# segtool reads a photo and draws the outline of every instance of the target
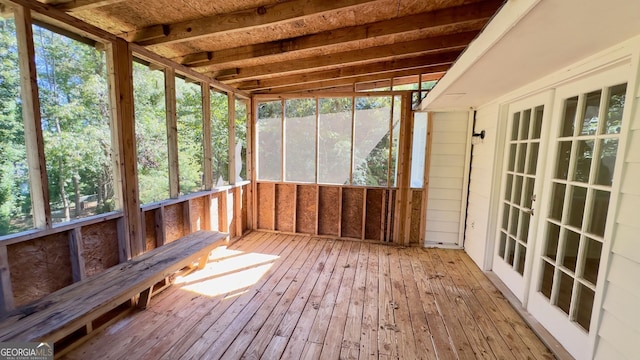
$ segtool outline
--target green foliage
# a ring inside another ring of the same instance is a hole
[[[145,204],[169,198],[168,150],[167,139],[164,85],[164,73],[160,71],[150,71],[147,66],[134,62],[133,67],[134,102],[136,125],[136,139],[138,158],[138,183],[141,204]]]
[[[178,138],[178,153],[180,193],[187,194],[202,190],[203,186],[203,152],[202,99],[201,88],[199,84],[187,83],[183,80],[178,78],[176,80],[176,103]]]
[[[226,94],[211,91],[211,117],[212,139],[212,168],[214,185],[219,186],[229,184],[229,133],[228,98]]]

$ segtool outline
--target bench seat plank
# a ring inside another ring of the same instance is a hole
[[[16,311],[0,324],[0,342],[15,341],[37,341],[54,342],[63,338],[77,329],[120,305],[127,300],[148,289],[156,283],[205,256],[225,239],[227,234],[214,231],[198,231],[141,255],[126,262],[110,268],[101,273],[56,291],[31,304]]]

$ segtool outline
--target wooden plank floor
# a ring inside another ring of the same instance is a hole
[[[219,248],[214,251],[206,268],[178,279],[175,284],[152,299],[150,307],[116,322],[67,355],[68,359],[379,359],[554,359],[552,355],[503,297],[463,251],[397,247],[368,243],[254,232],[227,248]]]

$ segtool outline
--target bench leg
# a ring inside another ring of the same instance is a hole
[[[148,306],[150,302],[151,294],[151,287],[141,292],[137,303],[137,307],[141,309],[146,309]]]
[[[197,269],[200,270],[205,268],[208,260],[209,255],[207,252],[207,254],[203,256],[198,259],[198,264]]]

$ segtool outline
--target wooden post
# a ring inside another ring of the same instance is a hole
[[[187,199],[189,200],[183,202],[182,204],[183,220],[183,234],[186,235],[192,233],[193,231],[191,219],[191,210],[192,200],[194,199]]]
[[[211,104],[210,87],[208,83],[201,83],[202,101],[203,125],[203,156],[204,190],[212,190],[214,182],[212,168],[212,140],[211,117]]]
[[[431,158],[432,140],[433,128],[432,113],[430,112],[427,117],[427,140],[425,152],[425,158],[424,171],[422,201],[421,207],[420,224],[420,244],[424,245],[425,240],[426,236],[426,226],[427,222],[426,217],[428,201],[430,168]]]
[[[164,215],[165,209],[163,205],[159,209],[155,210],[154,219],[155,223],[156,243],[156,247],[162,247],[166,242],[166,229],[164,225]]]
[[[235,146],[236,142],[235,112],[235,94],[229,91],[228,96],[228,124],[229,130],[228,153],[228,168],[229,184],[236,184],[237,175],[236,172]]]
[[[21,86],[21,97],[25,138],[25,143],[27,150],[27,158],[33,214],[34,227],[41,229],[48,228],[52,226],[44,148],[44,143],[41,125],[41,119],[34,46],[33,42],[32,25],[30,10],[15,5],[15,20],[17,41],[19,56],[19,62]]]
[[[409,243],[409,235],[407,231],[410,221],[410,214],[408,214],[410,203],[410,183],[412,132],[413,118],[411,115],[411,101],[410,97],[403,94],[401,124],[399,142],[398,165],[398,187],[396,195],[393,238],[395,242],[405,245]]]
[[[247,170],[246,178],[251,182],[247,187],[248,192],[247,197],[247,228],[251,230],[257,228],[255,225],[254,220],[256,216],[254,210],[254,195],[256,191],[256,181],[254,176],[255,172],[253,154],[253,136],[254,132],[253,125],[254,124],[253,117],[254,112],[253,109],[253,102],[250,100],[245,100],[247,112],[246,127],[246,172]]]
[[[208,194],[203,198],[204,202],[204,214],[203,219],[202,230],[210,230],[212,229],[211,225],[212,211],[211,203],[212,204],[211,198],[211,194]]]
[[[179,175],[178,152],[176,100],[175,70],[171,68],[167,68],[165,71],[165,92],[166,114],[167,120],[166,124],[167,128],[169,170],[169,183],[170,197],[175,198],[179,197],[180,190],[179,185]]]
[[[86,273],[81,228],[73,228],[69,233],[69,244],[70,256],[72,271],[72,277],[74,282],[77,282],[86,278]]]
[[[14,309],[14,300],[11,282],[10,271],[8,260],[7,246],[0,246],[0,318],[6,318],[7,313]]]
[[[124,40],[119,38],[108,47],[109,75],[111,80],[112,136],[112,144],[114,163],[119,166],[114,166],[116,194],[116,202],[123,210],[125,221],[124,225],[125,231],[121,234],[129,248],[123,250],[128,258],[137,256],[143,253],[145,248],[141,228],[141,216],[139,200],[137,170],[137,150],[136,146],[133,91],[133,85],[131,80],[133,76],[133,56],[128,43]]]
[[[235,229],[237,237],[241,237],[243,232],[242,229],[242,188],[239,186],[234,188],[234,213],[233,215],[235,223]]]

